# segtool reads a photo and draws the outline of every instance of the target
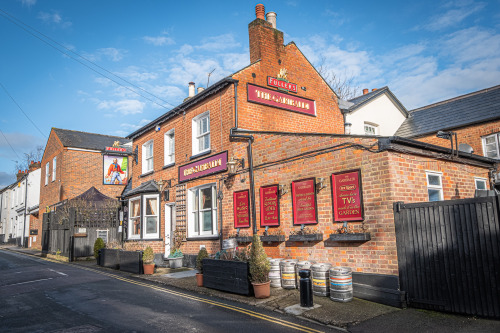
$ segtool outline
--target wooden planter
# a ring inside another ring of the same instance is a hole
[[[292,242],[315,242],[322,241],[323,239],[323,234],[321,233],[317,234],[313,234],[295,235],[290,235],[288,240]]]
[[[100,250],[100,256],[99,265],[105,267],[115,269],[119,269],[120,265],[120,250],[116,249],[110,249],[104,248]]]
[[[329,239],[330,241],[337,242],[365,242],[371,240],[371,236],[370,233],[345,233],[341,234],[337,233],[335,234],[330,234]]]
[[[210,288],[243,295],[250,295],[253,291],[249,278],[249,264],[246,262],[232,261],[209,259],[203,259],[203,283],[204,287]]]
[[[119,269],[128,272],[137,274],[141,274],[143,272],[142,255],[142,251],[125,251],[117,249],[101,249],[100,256],[99,265],[102,266],[114,269]]]
[[[285,240],[285,236],[283,235],[263,235],[259,237],[263,243],[277,243],[284,242]]]

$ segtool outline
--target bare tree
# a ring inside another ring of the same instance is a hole
[[[32,161],[36,162],[41,160],[44,151],[44,147],[40,145],[39,145],[27,153],[23,153],[23,157],[22,157],[21,161],[15,161],[15,168],[14,173],[17,174],[18,170],[24,170],[29,169],[29,167]]]
[[[322,57],[319,64],[316,69],[329,85],[341,99],[348,100],[360,95],[360,90],[359,86],[356,86],[354,82],[354,77],[352,74],[348,74],[345,70],[342,75],[340,75],[326,65],[326,59]]]

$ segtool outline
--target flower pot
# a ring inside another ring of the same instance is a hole
[[[255,298],[261,299],[270,297],[270,281],[266,281],[268,282],[260,283],[256,283],[252,282],[253,287],[255,296]]]
[[[199,287],[203,287],[203,274],[201,273],[196,273],[196,279],[198,288]]]
[[[155,263],[154,265],[154,263],[152,264],[143,264],[143,268],[145,276],[146,275],[150,275],[154,274]]]
[[[169,263],[169,267],[174,269],[177,268],[181,268],[182,266],[183,257],[178,257],[176,258],[168,258]]]

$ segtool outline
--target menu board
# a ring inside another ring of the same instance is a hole
[[[234,217],[234,228],[243,228],[250,227],[249,199],[249,190],[244,190],[242,191],[234,192],[233,195]]]
[[[306,179],[292,182],[293,221],[293,225],[310,224],[318,224],[317,217],[316,197],[315,184],[315,178],[309,178],[311,179]]]
[[[260,188],[260,223],[261,227],[272,226],[279,226],[280,223],[279,218],[280,215],[279,210],[279,197],[278,193],[279,189],[278,185],[268,185]]]
[[[350,221],[360,221],[364,220],[364,215],[360,172],[361,170],[356,170],[350,171],[332,174],[332,184],[334,216],[334,220],[337,222]]]

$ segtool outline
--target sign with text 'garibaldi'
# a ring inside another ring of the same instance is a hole
[[[179,182],[183,182],[213,174],[225,171],[227,170],[227,151],[187,164],[178,168],[179,172],[178,178]]]
[[[300,180],[292,182],[292,193],[293,215],[293,225],[310,224],[318,224],[317,215],[316,192],[315,178],[310,178],[308,179]]]
[[[360,221],[364,220],[364,215],[360,171],[359,169],[332,174],[332,191],[334,214],[334,219],[336,222],[351,221]]]
[[[304,114],[314,116],[316,116],[316,106],[315,101],[285,93],[248,83],[247,86],[247,98],[249,102],[257,103]]]

